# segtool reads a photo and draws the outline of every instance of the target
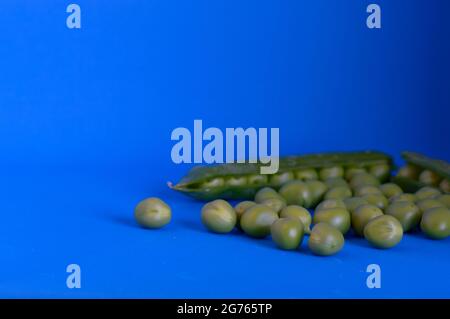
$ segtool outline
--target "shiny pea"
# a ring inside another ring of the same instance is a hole
[[[350,180],[356,175],[360,173],[367,173],[367,172],[364,168],[360,167],[351,167],[345,170],[345,179],[349,181]]]
[[[348,211],[352,214],[356,209],[358,207],[365,204],[368,204],[368,202],[364,199],[361,197],[350,197],[352,198],[348,198],[344,199],[344,203]]]
[[[225,184],[229,186],[244,186],[248,184],[248,181],[246,176],[237,177],[239,176],[232,176],[234,177],[229,177],[225,180]]]
[[[355,195],[359,197],[361,197],[365,195],[374,194],[382,194],[382,192],[378,187],[371,185],[362,185],[364,186],[357,187],[355,190]]]
[[[377,186],[381,185],[378,179],[372,175],[367,173],[360,173],[355,175],[354,175],[350,181],[350,187],[355,190],[359,187],[367,185]]]
[[[437,189],[433,187],[427,186],[420,188],[415,194],[417,202],[418,201],[428,198],[433,198],[441,194],[441,192]]]
[[[308,247],[314,254],[322,256],[327,256],[335,254],[339,252],[343,248],[344,244],[344,238],[342,233],[337,229],[329,224],[325,223],[319,223],[314,226],[311,232],[308,243]]]
[[[415,180],[417,180],[421,171],[419,167],[416,166],[411,164],[408,164],[399,169],[398,173],[397,171],[397,176],[408,178]]]
[[[263,185],[268,183],[268,176],[266,175],[249,175],[248,178],[248,184],[251,185]]]
[[[248,235],[254,237],[260,238],[268,236],[270,233],[270,228],[274,221],[278,220],[278,214],[270,207],[261,204],[257,204],[247,209],[241,217],[240,224],[242,230]]]
[[[378,248],[384,248],[382,249],[390,248],[395,246],[402,240],[403,234],[403,229],[401,223],[397,219],[392,216],[388,215],[383,215],[374,218],[368,222],[364,229],[364,237],[373,245]]]
[[[440,190],[445,193],[450,193],[450,180],[448,179],[444,179],[440,182],[439,186]]]
[[[431,198],[427,198],[416,202],[417,205],[421,211],[422,212],[424,212],[432,208],[439,207],[445,207],[445,205],[443,203],[436,199]]]
[[[257,191],[257,192],[254,199],[256,203],[260,203],[265,200],[271,198],[279,198],[281,197],[276,190],[273,189],[269,187],[265,187],[261,189]]]
[[[236,213],[232,206],[227,202],[223,200],[219,199],[208,203],[203,206],[201,213],[201,219],[206,228],[211,231],[217,233],[228,233],[232,231],[236,224],[237,218]]]
[[[350,198],[352,196],[352,192],[349,187],[345,186],[336,186],[338,187],[331,188],[327,191],[324,197],[326,199],[340,199],[342,200],[346,198]]]
[[[336,228],[344,234],[346,234],[350,228],[351,222],[350,214],[346,208],[334,207],[336,208],[331,208],[320,210],[315,212],[313,216],[313,224],[323,223],[327,223],[331,225]]]
[[[324,181],[325,185],[329,188],[337,187],[339,186],[343,186],[347,187],[349,186],[346,180],[340,177],[331,177],[333,178],[329,178]]]
[[[304,226],[301,221],[297,218],[280,218],[274,222],[271,226],[271,233],[272,239],[279,248],[286,250],[293,250],[297,249],[300,245],[303,239],[304,235]]]
[[[288,182],[294,179],[294,175],[293,172],[284,172],[280,173],[274,174],[270,176],[270,184],[276,187],[279,187]]]
[[[279,193],[286,201],[288,205],[298,205],[306,207],[311,207],[313,200],[313,195],[311,191],[305,182],[299,181],[291,181],[281,187]]]
[[[305,181],[306,186],[308,187],[312,194],[312,206],[314,206],[319,202],[321,201],[328,188],[327,187],[322,181],[316,180],[307,180],[309,181]]]
[[[236,211],[237,222],[239,222],[241,217],[246,210],[255,205],[256,205],[256,203],[252,201],[243,201],[239,203],[234,207],[235,213]]]
[[[388,206],[389,202],[385,196],[381,194],[370,194],[362,196],[368,203],[376,206],[383,210]]]
[[[404,232],[407,232],[419,225],[421,218],[422,214],[418,206],[416,206],[413,202],[407,201],[395,201],[388,206],[385,213],[396,218],[401,224]]]
[[[279,198],[268,198],[262,201],[261,204],[271,207],[275,211],[278,213],[287,205],[285,200],[280,196]]]
[[[390,174],[390,166],[386,164],[377,164],[379,165],[374,165],[369,168],[369,173],[376,177],[378,180],[383,182],[387,180],[389,178]]]
[[[312,168],[308,169],[302,169],[295,172],[295,178],[299,180],[314,180],[318,179],[318,174],[316,170]]]
[[[211,188],[220,187],[225,185],[225,182],[223,178],[218,177],[206,181],[202,184],[202,188]]]
[[[326,167],[321,169],[319,173],[319,175],[320,179],[324,181],[325,180],[329,178],[342,177],[344,176],[344,170],[342,167],[338,166],[335,166],[331,167]]]
[[[365,227],[369,221],[379,216],[383,215],[383,212],[376,206],[369,204],[364,204],[357,207],[353,212],[351,216],[352,227],[354,231],[357,235],[362,236]]]
[[[443,207],[437,207],[428,210],[424,212],[420,225],[422,231],[429,237],[435,239],[442,239],[446,238],[450,236],[450,209]]]
[[[401,194],[394,196],[389,199],[390,202],[399,201],[406,201],[415,202],[416,200],[416,196],[413,194],[408,193],[405,193]]]
[[[322,201],[316,208],[316,212],[323,209],[333,208],[338,207],[342,208],[346,208],[346,206],[342,199],[329,199]]]
[[[380,186],[380,189],[384,196],[388,198],[389,199],[395,196],[403,194],[403,190],[396,184],[392,183],[385,183]]]
[[[158,198],[153,197],[144,200],[139,203],[136,207],[134,213],[135,218],[139,225],[146,228],[160,228],[168,224],[171,220],[171,208],[164,202]]]
[[[450,209],[450,194],[444,194],[437,196],[436,199],[448,208]]]
[[[441,180],[440,176],[434,172],[430,170],[425,170],[421,172],[419,176],[419,181],[427,185],[434,186],[438,186]]]
[[[290,217],[295,218],[301,219],[300,220],[304,226],[304,233],[309,234],[310,232],[310,227],[312,222],[312,218],[311,215],[308,210],[300,206],[296,205],[289,205],[282,209],[280,213],[280,217],[282,218],[286,218]]]

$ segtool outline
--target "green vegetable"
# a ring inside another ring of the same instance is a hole
[[[370,204],[374,205],[378,207],[382,210],[383,210],[388,206],[389,202],[385,196],[381,194],[368,194],[361,197],[364,199]]]
[[[313,195],[310,189],[306,183],[302,181],[292,181],[288,183],[281,187],[279,193],[286,201],[288,205],[296,205],[303,206],[308,208],[311,207],[314,200]]]
[[[269,198],[262,201],[261,204],[271,207],[274,211],[278,213],[287,205],[285,200],[284,199],[280,197],[281,198]]]
[[[340,178],[344,176],[344,170],[342,166],[333,166],[331,167],[325,167],[320,170],[319,175],[320,179],[324,181],[330,178]]]
[[[269,181],[270,179],[270,184],[275,187],[279,187],[288,182],[289,181],[294,180],[295,177],[293,172],[281,172],[283,173],[279,173],[271,175],[270,176]]]
[[[390,177],[391,167],[390,165],[386,164],[377,164],[379,165],[374,165],[369,168],[369,173],[376,177],[380,182],[384,182]]]
[[[417,202],[418,201],[429,198],[433,198],[438,196],[442,194],[441,193],[438,189],[431,187],[427,186],[420,188],[415,194]]]
[[[304,233],[304,226],[301,221],[297,218],[280,218],[274,222],[271,226],[271,231],[272,239],[280,249],[291,250],[297,249],[300,245],[303,239]]]
[[[359,197],[365,196],[366,195],[373,194],[382,195],[382,191],[376,186],[370,185],[366,185],[358,187],[355,190],[355,195]]]
[[[278,214],[270,207],[261,204],[257,204],[247,209],[241,217],[240,222],[241,229],[249,236],[262,238],[268,236],[270,233],[270,228],[273,223],[278,219]]]
[[[413,202],[407,201],[395,201],[388,206],[386,210],[386,214],[395,217],[401,224],[404,232],[407,232],[419,225],[421,218],[422,214],[418,206],[416,206]]]
[[[343,248],[344,244],[344,239],[343,235],[339,230],[332,226],[326,223],[319,223],[314,226],[311,232],[308,243],[309,248],[314,254],[322,256],[327,256],[335,254],[339,252]]]
[[[368,173],[360,173],[355,175],[354,175],[350,181],[350,187],[354,190],[355,190],[360,187],[369,185],[379,187],[380,183],[378,179],[372,175]]]
[[[305,169],[300,169],[295,171],[295,177],[296,179],[305,181],[312,180],[316,180],[319,178],[318,175],[317,171],[313,168],[303,168]]]
[[[334,178],[329,178],[324,181],[325,184],[328,188],[332,188],[341,186],[348,187],[349,185],[346,180],[340,177],[332,177]]]
[[[313,216],[313,223],[316,224],[322,223],[326,223],[331,225],[340,231],[344,234],[346,234],[350,228],[351,222],[350,214],[346,208],[335,207],[335,208],[322,209],[315,212]]]
[[[324,198],[327,199],[342,199],[349,198],[352,196],[352,192],[349,187],[345,186],[339,186],[331,188],[327,191]]]
[[[397,245],[401,240],[403,236],[403,229],[401,223],[395,218],[389,215],[383,215],[377,217],[373,219],[365,226],[364,231],[364,237],[373,245],[378,248],[382,248],[384,249],[393,247]]]
[[[393,197],[403,194],[403,192],[401,188],[397,185],[393,183],[387,183],[380,186],[380,189],[384,196],[390,199]]]
[[[394,196],[389,199],[391,201],[389,202],[400,201],[409,201],[414,203],[417,200],[416,195],[408,193],[405,193],[401,194]]]
[[[439,207],[445,207],[445,205],[438,200],[436,199],[430,198],[426,198],[416,202],[417,205],[421,212],[424,212],[432,208]]]
[[[364,229],[367,224],[373,219],[384,214],[377,206],[369,204],[365,204],[357,207],[354,211],[351,216],[352,227],[356,235],[363,236]]]
[[[219,199],[208,203],[203,206],[201,213],[201,218],[202,222],[206,227],[209,230],[216,233],[228,233],[232,231],[236,224],[237,218],[236,212],[230,204],[223,200]]]
[[[273,189],[269,187],[265,187],[261,189],[256,192],[254,199],[256,203],[260,203],[267,199],[274,198],[279,198],[281,197],[276,190]]]
[[[316,208],[316,212],[321,210],[324,209],[339,207],[342,208],[346,208],[346,206],[342,199],[327,199],[320,203]]]
[[[252,201],[242,201],[235,206],[234,209],[236,213],[237,220],[237,224],[239,224],[240,219],[244,212],[251,207],[255,205],[256,205],[256,203]]]
[[[442,239],[446,238],[450,236],[450,209],[443,207],[438,207],[430,209],[424,212],[420,225],[421,229],[425,234],[431,238],[436,239]]]
[[[437,195],[436,199],[443,204],[448,208],[450,209],[450,194],[443,194],[438,196]]]
[[[289,205],[282,209],[280,213],[280,217],[283,218],[287,218],[291,217],[293,218],[297,218],[301,221],[304,226],[304,233],[306,234],[310,234],[310,227],[312,222],[312,218],[311,215],[308,210],[300,206],[294,205]]]
[[[309,180],[305,181],[306,186],[308,187],[312,194],[312,202],[311,206],[313,207],[317,205],[322,199],[328,188],[327,187],[324,182],[317,180]]]
[[[171,208],[164,202],[158,198],[152,197],[142,201],[136,206],[134,214],[135,218],[139,225],[146,228],[160,228],[168,224],[171,220]]]
[[[360,206],[368,203],[366,200],[360,197],[350,197],[352,198],[348,198],[344,199],[344,203],[347,209],[351,214]]]

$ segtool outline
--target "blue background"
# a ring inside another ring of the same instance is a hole
[[[264,297],[309,298],[450,297],[450,239],[435,242],[418,235],[407,235],[397,248],[383,252],[369,247],[362,239],[350,238],[341,254],[328,258],[313,257],[306,248],[295,252],[278,251],[270,240],[252,240],[237,232],[230,235],[216,235],[206,232],[199,219],[202,204],[167,189],[166,182],[179,180],[191,166],[174,164],[170,158],[172,130],[180,126],[192,129],[194,119],[202,119],[205,127],[280,127],[280,153],[291,154],[338,150],[380,149],[394,155],[398,163],[401,150],[415,150],[450,161],[449,134],[450,79],[448,1],[413,0],[367,1],[228,0],[76,1],[82,9],[82,29],[72,30],[66,27],[68,1],[10,1],[0,3],[0,206],[0,297]],[[138,228],[133,219],[133,208],[143,197],[160,196],[173,207],[173,221],[168,227],[154,232]],[[366,6],[374,1],[382,6],[382,30],[371,30],[366,27]],[[366,288],[366,266],[375,262],[382,266],[382,289]],[[78,263],[82,270],[82,289],[66,288],[66,265]]]

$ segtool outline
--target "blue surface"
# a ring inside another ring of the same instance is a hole
[[[70,30],[65,26],[67,1],[10,1],[0,3],[0,199],[2,215],[0,226],[0,297],[284,297],[288,298],[377,297],[450,297],[450,239],[435,242],[418,235],[407,235],[397,248],[383,252],[369,247],[362,239],[349,238],[342,253],[330,258],[313,257],[305,248],[294,253],[277,250],[269,239],[255,241],[240,234],[216,235],[206,232],[199,221],[201,203],[170,191],[164,183],[180,179],[191,166],[172,163],[170,131],[180,126],[192,128],[194,119],[202,119],[205,127],[280,127],[281,154],[293,154],[337,150],[379,149],[393,154],[399,163],[399,152],[406,149],[449,160],[450,79],[448,1],[374,1],[382,6],[382,30],[369,30],[365,25],[367,1],[287,1],[226,0],[206,1],[77,1],[82,10],[82,30]],[[140,230],[133,221],[133,208],[139,200],[149,196],[160,196],[173,207],[173,223],[158,231]],[[382,289],[367,289],[365,267],[373,262],[382,266]],[[82,289],[66,288],[66,265],[78,263],[82,270]]]

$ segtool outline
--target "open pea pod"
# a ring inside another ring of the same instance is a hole
[[[423,187],[428,186],[433,186],[441,189],[441,191],[448,193],[450,192],[450,163],[443,160],[435,159],[425,156],[425,155],[413,152],[406,151],[402,153],[402,157],[408,165],[400,169],[398,175],[393,177],[392,181],[399,185],[405,192],[414,192]]]
[[[285,182],[295,179],[313,179],[318,178],[317,170],[325,168],[338,168],[337,171],[342,171],[347,168],[361,167],[366,168],[375,167],[379,165],[384,165],[389,173],[392,166],[392,160],[390,156],[384,153],[375,151],[364,151],[360,152],[346,152],[311,154],[295,156],[280,157],[278,173],[271,175],[260,175],[260,168],[267,164],[255,163],[232,163],[194,167],[178,184],[168,183],[169,187],[185,194],[201,200],[224,199],[252,199],[257,191],[263,187],[269,186],[277,189]]]

